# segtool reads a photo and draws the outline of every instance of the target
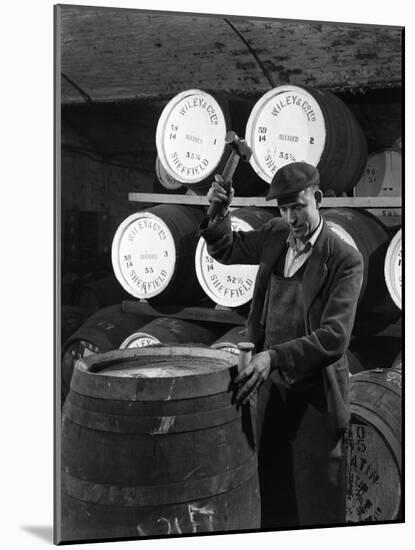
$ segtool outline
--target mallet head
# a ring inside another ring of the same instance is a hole
[[[232,148],[235,153],[245,162],[249,162],[250,158],[252,154],[252,150],[244,139],[240,139],[236,133],[236,132],[231,130],[226,134],[225,139],[225,143],[229,144]]]

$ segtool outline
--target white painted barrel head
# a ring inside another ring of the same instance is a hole
[[[180,182],[190,185],[200,182],[213,173],[220,162],[225,149],[225,138],[227,131],[226,120],[222,109],[214,97],[203,91],[196,89],[191,89],[178,94],[166,105],[158,121],[156,133],[156,141],[157,153],[163,166],[170,176]]]
[[[246,130],[246,141],[253,151],[250,161],[253,168],[264,181],[271,183],[272,177],[279,168],[291,162],[305,161],[312,165],[317,166],[324,149],[326,138],[326,130],[324,116],[316,99],[308,92],[300,87],[285,85],[273,89],[262,96],[254,106],[248,120]]]
[[[155,166],[157,178],[161,185],[168,190],[176,190],[181,188],[182,184],[174,178],[166,171],[164,167],[160,161],[158,155],[156,159],[156,164]]]
[[[112,263],[115,276],[126,291],[136,298],[145,299],[159,295],[168,285],[174,273],[176,260],[176,248],[172,234],[164,220],[150,212],[143,211],[132,214],[121,223],[115,234],[112,245]]]
[[[355,241],[347,230],[341,225],[331,220],[326,220],[328,225],[330,229],[340,237],[343,241],[347,243],[353,247],[357,250],[359,250],[357,245]]]
[[[402,310],[402,299],[401,295],[402,291],[402,233],[400,229],[393,238],[389,245],[385,258],[384,271],[385,281],[391,297],[398,308]]]
[[[367,197],[388,196],[392,197],[401,196],[402,189],[402,157],[399,151],[388,149],[369,156],[364,173],[352,191],[356,197]]]
[[[208,254],[205,240],[200,237],[196,250],[195,259],[195,263],[197,278],[205,293],[217,304],[228,307],[237,307],[247,303],[252,299],[255,279],[258,271],[258,265],[241,265],[237,264],[229,265],[224,265],[216,261]],[[253,229],[247,222],[236,217],[232,217],[232,229],[235,231],[247,231]]]
[[[120,349],[128,349],[146,347],[153,345],[156,345],[161,343],[159,340],[150,334],[143,332],[136,332],[127,337],[120,345]]]

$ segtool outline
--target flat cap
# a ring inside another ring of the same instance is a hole
[[[320,180],[319,172],[317,168],[305,162],[301,161],[287,164],[282,167],[274,174],[266,200],[277,199],[279,204],[282,202],[287,202],[301,191],[314,184],[318,184]]]

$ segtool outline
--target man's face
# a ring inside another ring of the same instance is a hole
[[[289,202],[280,206],[279,209],[282,217],[289,227],[294,238],[305,242],[311,233],[317,228],[320,218],[314,189],[310,187],[299,192],[293,202]]]

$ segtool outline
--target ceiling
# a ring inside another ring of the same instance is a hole
[[[402,86],[402,67],[403,29],[398,27],[248,18],[232,16],[186,15],[162,12],[60,5],[58,9],[57,42],[58,71],[62,74],[61,85],[61,96],[63,104],[154,100],[169,98],[186,89],[199,88],[208,91],[221,91],[244,96],[255,96],[283,84],[325,88],[337,92],[398,87]]]

